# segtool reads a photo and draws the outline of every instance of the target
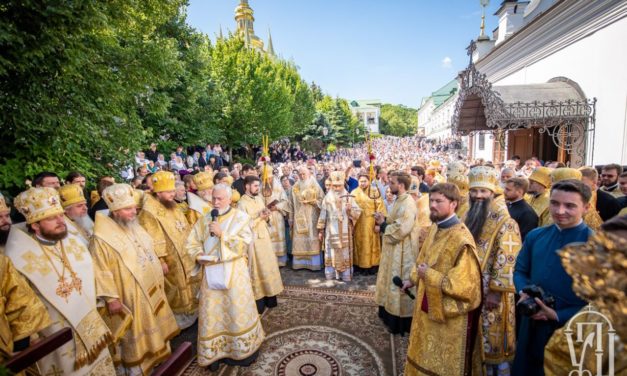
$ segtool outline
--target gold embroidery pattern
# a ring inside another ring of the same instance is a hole
[[[43,255],[38,256],[33,251],[27,251],[21,256],[27,263],[24,269],[28,274],[36,272],[44,276],[48,275],[52,270],[48,262],[47,258]]]

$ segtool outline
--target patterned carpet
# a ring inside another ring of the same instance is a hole
[[[391,336],[379,320],[373,292],[367,291],[354,291],[339,289],[324,289],[301,286],[289,286],[279,297],[279,306],[264,313],[262,317],[263,326],[267,336],[255,363],[245,368],[223,366],[219,371],[213,373],[208,370],[197,366],[194,361],[184,373],[185,376],[211,375],[230,376],[272,376],[343,376],[347,375],[374,376],[384,375],[395,376],[402,374],[407,345],[407,337]],[[191,328],[183,334],[192,335],[195,330]]]

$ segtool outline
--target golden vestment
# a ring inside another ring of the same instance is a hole
[[[352,276],[353,257],[352,252],[352,245],[353,239],[351,235],[352,227],[352,221],[354,221],[360,216],[361,212],[360,208],[352,197],[341,197],[349,194],[345,190],[339,194],[334,191],[329,191],[323,200],[321,207],[321,212],[318,220],[317,227],[320,230],[324,229],[325,233],[324,242],[325,264],[325,274],[328,279],[335,278],[341,278],[345,280],[350,280]],[[348,213],[345,206],[348,203],[351,207],[350,213]]]
[[[305,182],[299,181],[293,186],[289,209],[289,214],[290,222],[293,223],[292,234],[292,242],[293,268],[296,269],[306,268],[312,270],[321,270],[320,253],[320,243],[316,226],[320,212],[320,208],[324,194],[318,183],[312,177]]]
[[[464,218],[466,215],[470,207],[468,194],[464,195],[462,195],[461,199],[458,204],[458,206],[456,210],[456,213],[459,218]]]
[[[380,234],[374,232],[375,223],[374,216],[375,211],[387,216],[387,211],[381,196],[375,199],[370,198],[361,188],[357,188],[351,193],[355,196],[355,200],[361,209],[361,214],[355,223],[354,232],[354,264],[359,267],[366,269],[379,265],[381,254],[381,238]],[[372,189],[377,189],[373,186]]]
[[[539,227],[545,226],[552,223],[551,215],[549,211],[550,193],[548,188],[544,193],[534,196],[529,194],[525,195],[525,199],[530,205],[534,210],[539,219],[538,226]]]
[[[417,210],[416,202],[408,193],[398,196],[386,220],[387,226],[383,235],[383,241],[381,259],[377,277],[376,286],[375,300],[378,305],[384,307],[385,311],[395,316],[402,317],[412,317],[414,302],[392,282],[393,276],[398,276],[403,280],[408,280],[417,256],[418,246],[418,238],[415,229]]]
[[[73,339],[37,362],[37,366],[42,374],[79,376],[86,375],[111,375],[116,373],[107,347],[112,339],[111,333],[97,311],[94,271],[92,259],[83,241],[71,234],[52,245],[43,244],[28,234],[17,225],[13,225],[6,246],[7,255],[13,262],[16,268],[30,283],[36,293],[46,307],[52,324],[41,331],[44,336],[48,336],[68,326],[72,329]],[[64,256],[75,274],[73,277],[61,260]]]
[[[544,371],[546,376],[556,376],[567,375],[578,368],[572,361],[581,362],[584,370],[589,370],[592,374],[596,375],[597,366],[601,366],[603,376],[609,374],[608,370],[609,362],[609,324],[597,312],[587,313],[588,308],[584,307],[563,326],[554,332],[544,350]],[[614,375],[627,375],[627,353],[616,333],[614,333],[616,339],[613,344],[614,350]],[[597,359],[597,341],[601,341],[601,348],[604,350]],[[596,334],[597,324],[601,329],[601,333]],[[575,352],[576,359],[572,359],[571,351]],[[568,335],[572,336],[570,345],[568,341]],[[578,337],[578,330],[582,331],[582,336]],[[570,327],[571,333],[566,330]],[[600,334],[601,338],[596,338]]]
[[[189,206],[187,202],[185,201],[178,202],[177,200],[177,208],[187,217],[189,210]]]
[[[478,323],[472,318],[479,313],[474,312],[481,303],[481,282],[480,269],[474,248],[474,239],[464,224],[459,223],[445,229],[439,229],[436,224],[432,225],[411,272],[411,281],[417,285],[417,291],[404,374],[408,376],[421,375],[463,375],[470,374],[471,360],[475,372],[481,372],[481,355],[480,341],[477,335],[474,341],[469,334],[469,327]],[[415,265],[426,263],[429,267],[424,279],[418,279]]]
[[[232,209],[217,218],[223,232],[220,238],[210,236],[208,228],[210,219],[202,217],[191,230],[187,244],[187,251],[194,260],[201,256],[208,264],[198,267],[192,272],[199,274],[202,278],[200,293],[198,333],[198,364],[204,367],[220,359],[227,358],[238,360],[244,359],[252,355],[259,349],[265,336],[256,307],[247,262],[248,249],[253,239],[249,216],[237,209]]]
[[[211,211],[213,208],[211,204],[192,192],[187,192],[188,202],[188,210],[186,213],[186,218],[192,227],[200,217],[210,215]]]
[[[476,251],[481,267],[484,299],[490,293],[500,293],[500,303],[498,307],[490,310],[483,304],[481,318],[481,332],[483,337],[484,361],[489,364],[498,364],[513,360],[515,352],[515,307],[513,273],[516,259],[522,245],[518,225],[510,216],[508,210],[494,200],[490,205],[488,215],[476,245]]]
[[[283,285],[276,257],[273,250],[269,232],[267,222],[260,217],[260,213],[265,207],[260,196],[253,197],[246,194],[241,197],[238,203],[238,209],[247,214],[250,219],[250,225],[253,235],[252,250],[249,261],[251,281],[255,299],[258,300],[264,297],[272,297],[277,295],[283,291]]]
[[[272,211],[269,220],[269,231],[273,249],[278,261],[279,266],[285,266],[287,259],[287,248],[285,234],[285,216],[288,215],[289,209],[288,196],[278,180],[274,180],[272,183],[272,192],[270,196],[263,196],[263,201],[266,206],[275,201],[276,201],[276,211]]]
[[[132,321],[128,330],[120,339],[120,343],[115,355],[125,368],[139,366],[144,374],[150,374],[153,368],[170,354],[169,340],[179,332],[174,315],[168,304],[164,289],[164,280],[161,263],[154,252],[151,238],[141,226],[137,225],[133,228],[125,228],[106,215],[97,212],[95,227],[90,249],[93,258],[96,277],[96,295],[107,302],[116,298],[132,313]]]
[[[185,251],[185,243],[190,230],[189,223],[183,214],[177,209],[168,210],[154,197],[148,193],[144,200],[143,208],[138,217],[140,223],[152,238],[155,252],[159,258],[165,261],[169,270],[165,277],[165,289],[168,302],[176,317],[179,328],[184,329],[192,325],[195,320],[195,314],[197,306],[197,295],[199,280],[195,278],[190,278],[189,274],[194,266],[194,262]]]
[[[624,196],[624,195],[620,189],[620,186],[617,185],[614,189],[610,190],[608,190],[605,186],[601,186],[599,189],[609,193],[616,198],[618,198]]]
[[[14,342],[28,337],[42,330],[52,324],[45,306],[33,291],[29,285],[14,267],[10,259],[0,254],[0,363],[4,363],[12,354]]]

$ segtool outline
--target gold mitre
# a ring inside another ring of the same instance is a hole
[[[572,179],[577,180],[582,180],[582,174],[579,170],[572,168],[562,167],[564,168],[558,168],[552,171],[550,175],[552,183],[553,184],[560,181]]]
[[[452,183],[457,186],[460,192],[463,195],[469,192],[469,180],[467,174],[467,167],[463,163],[459,162],[452,162],[447,165],[447,169],[446,174],[447,182]]]
[[[60,199],[58,193],[55,189],[47,187],[41,187],[39,188],[31,188],[19,194],[14,201],[14,204],[17,209],[26,219],[27,224],[31,224],[50,217],[65,213],[60,203]]]
[[[118,183],[120,184],[115,184],[108,187],[103,191],[103,198],[109,209],[111,212],[118,210],[131,207],[136,207],[137,205],[134,192],[135,191],[130,185],[126,184],[122,184]]]
[[[233,176],[229,175],[225,178],[229,185],[232,185],[233,184],[234,180]]]
[[[153,183],[153,189],[152,191],[156,193],[158,192],[175,191],[175,178],[173,172],[163,171],[159,171],[153,174],[151,178]]]
[[[468,176],[469,180],[469,188],[485,188],[495,192],[498,184],[498,175],[495,169],[491,167],[485,166],[478,166],[471,169]]]
[[[338,171],[333,171],[335,172],[331,172],[329,179],[330,179],[331,185],[339,185],[344,186],[345,182],[345,176],[344,172]]]
[[[86,200],[84,196],[83,190],[81,186],[77,184],[67,184],[60,187],[58,191],[61,201],[61,206],[65,209],[72,205],[80,203],[86,203]]]
[[[213,188],[214,185],[213,180],[214,175],[212,172],[204,171],[193,175],[193,179],[194,183],[196,186],[198,191],[201,191]]]
[[[10,209],[6,202],[6,201],[3,195],[0,192],[0,213],[5,213],[10,212]]]
[[[528,179],[536,182],[542,185],[548,189],[551,185],[551,169],[550,169],[546,167],[536,167],[531,174]]]

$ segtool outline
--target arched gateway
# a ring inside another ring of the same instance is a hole
[[[471,151],[476,136],[483,133],[492,133],[494,137],[493,162],[500,162],[518,154],[523,160],[535,156],[542,160],[560,161],[576,167],[591,163],[593,150],[596,98],[587,99],[577,84],[565,78],[556,78],[544,83],[534,84],[493,86],[484,75],[476,69],[472,57],[476,44],[473,40],[467,49],[470,59],[468,67],[457,76],[460,86],[452,122],[453,133],[469,136]]]

